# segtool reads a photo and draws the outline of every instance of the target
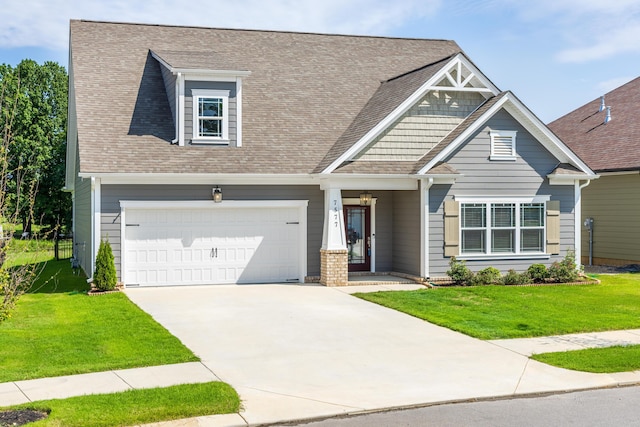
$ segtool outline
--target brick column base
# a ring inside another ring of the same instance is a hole
[[[347,250],[321,250],[321,272],[320,283],[326,286],[348,286],[348,254]]]

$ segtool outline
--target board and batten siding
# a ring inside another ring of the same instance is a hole
[[[74,235],[73,239],[74,247],[74,255],[87,276],[92,278],[91,263],[91,243],[92,239],[91,214],[91,179],[83,179],[78,177],[76,172],[76,177],[74,187],[74,197],[75,201],[74,206]]]
[[[420,272],[420,190],[412,191],[394,191],[393,222],[393,271],[419,276]]]
[[[442,90],[435,90],[428,93],[423,99],[410,109],[391,126],[374,140],[370,146],[355,159],[368,160],[417,160],[432,148],[457,126],[485,100],[480,94],[472,92],[449,92]]]
[[[214,82],[192,81],[185,81],[184,112],[184,125],[185,141],[190,141],[194,138],[193,131],[193,101],[192,90],[204,89],[219,90],[229,90],[228,107],[228,120],[229,146],[236,146],[237,140],[237,109],[236,84],[233,82]]]
[[[212,185],[164,185],[160,186],[148,185],[101,185],[101,234],[103,238],[108,238],[113,250],[118,274],[120,278],[121,235],[120,220],[120,200],[154,201],[191,200],[211,200]],[[307,217],[307,275],[312,276],[320,276],[320,251],[322,240],[324,194],[318,187],[310,186],[275,186],[271,187],[251,186],[222,186],[224,200],[308,200]]]
[[[499,112],[445,161],[461,174],[454,185],[433,185],[429,191],[429,222],[430,226],[429,243],[430,254],[429,261],[431,277],[444,277],[448,269],[450,257],[444,257],[444,201],[453,200],[455,196],[478,197],[511,197],[550,196],[551,200],[560,200],[560,254],[543,260],[535,259],[470,260],[466,262],[473,272],[491,266],[504,271],[511,269],[522,271],[533,263],[542,263],[548,265],[564,257],[569,249],[574,249],[574,185],[550,186],[546,177],[558,165],[558,160],[550,153],[510,115],[503,110]],[[493,130],[517,131],[516,144],[517,157],[515,161],[490,161],[490,138],[489,132]]]
[[[586,218],[594,218],[593,245],[593,264],[602,264],[623,265],[640,263],[640,198],[640,176],[637,172],[633,174],[602,176],[598,179],[591,182],[582,192],[582,224]],[[588,264],[589,250],[589,236],[587,228],[582,225],[582,259],[584,264]]]

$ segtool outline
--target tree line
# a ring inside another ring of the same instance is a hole
[[[3,145],[0,151],[0,207],[4,222],[19,222],[24,232],[31,234],[34,224],[41,225],[44,231],[59,231],[71,227],[71,195],[63,191],[65,176],[68,76],[64,67],[54,62],[46,62],[41,65],[30,59],[25,59],[15,67],[5,64],[0,65],[0,125],[3,132]]]

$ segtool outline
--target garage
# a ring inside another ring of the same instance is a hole
[[[215,203],[207,201],[171,202],[121,201],[122,267],[125,286],[202,285],[219,284],[302,282],[306,274],[306,201],[226,201]]]

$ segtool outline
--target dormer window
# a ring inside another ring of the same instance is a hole
[[[491,149],[490,160],[516,161],[516,131],[490,131]]]
[[[193,142],[198,143],[228,144],[229,140],[229,110],[228,106],[229,100],[229,90],[197,90],[192,90],[193,106]]]

